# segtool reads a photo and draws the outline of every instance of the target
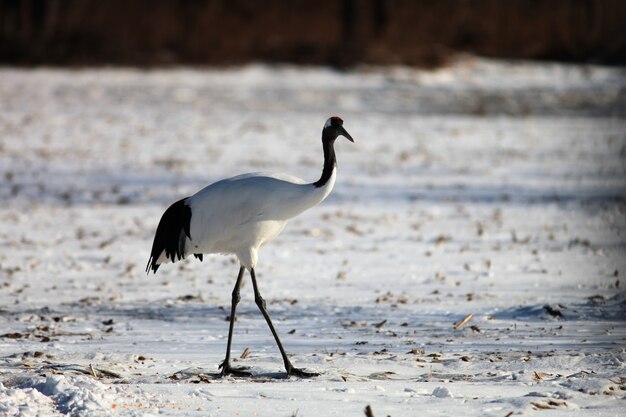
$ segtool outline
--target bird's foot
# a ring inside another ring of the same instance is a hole
[[[300,368],[296,368],[290,365],[286,367],[286,368],[288,376],[294,376],[302,378],[309,378],[316,377],[320,375],[320,373],[305,371],[306,370]]]
[[[246,371],[250,367],[241,367],[239,368],[231,367],[230,363],[226,361],[219,365],[219,369],[221,369],[220,375],[223,377],[227,375],[232,375],[242,377],[247,377],[252,375],[251,373]]]

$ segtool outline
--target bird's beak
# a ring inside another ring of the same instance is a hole
[[[340,127],[339,134],[343,136],[351,142],[354,142],[353,138],[350,135],[345,129],[346,128]]]

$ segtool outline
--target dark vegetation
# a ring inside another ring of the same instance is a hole
[[[459,51],[492,57],[587,62],[620,65],[626,63],[626,2],[621,0],[282,0],[110,0],[0,0],[0,63],[26,65],[50,64],[55,65],[227,65],[257,61],[348,66],[357,63],[438,66]]]

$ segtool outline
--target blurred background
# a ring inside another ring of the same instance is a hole
[[[626,2],[618,0],[462,0],[267,0],[263,1],[241,0],[135,0],[113,1],[87,0],[0,0],[0,64],[27,65],[140,65],[233,65],[256,61],[330,65],[340,67],[361,63],[376,64],[401,64],[424,67],[435,67],[443,64],[456,53],[465,52],[489,57],[584,62],[617,65],[626,64]]]

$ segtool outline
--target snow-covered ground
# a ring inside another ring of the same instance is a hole
[[[468,58],[440,71],[364,68],[344,73],[322,68],[251,66],[226,70],[98,70],[0,69],[0,415],[143,416],[362,416],[368,404],[374,416],[461,416],[558,415],[623,416],[626,405],[626,127],[626,79],[624,69],[550,64],[508,63]],[[313,379],[284,378],[282,362],[268,328],[254,304],[250,282],[243,287],[234,336],[235,365],[251,366],[252,378],[215,378],[225,352],[230,296],[238,267],[233,257],[215,256],[163,266],[155,277],[144,272],[155,228],[162,212],[172,202],[219,178],[249,171],[282,171],[313,181],[319,177],[322,160],[320,133],[326,117],[340,113],[356,143],[338,140],[339,173],[334,192],[324,203],[292,221],[278,239],[262,250],[258,270],[259,283],[275,323],[294,364],[323,374]],[[454,327],[472,313],[466,325]]]

